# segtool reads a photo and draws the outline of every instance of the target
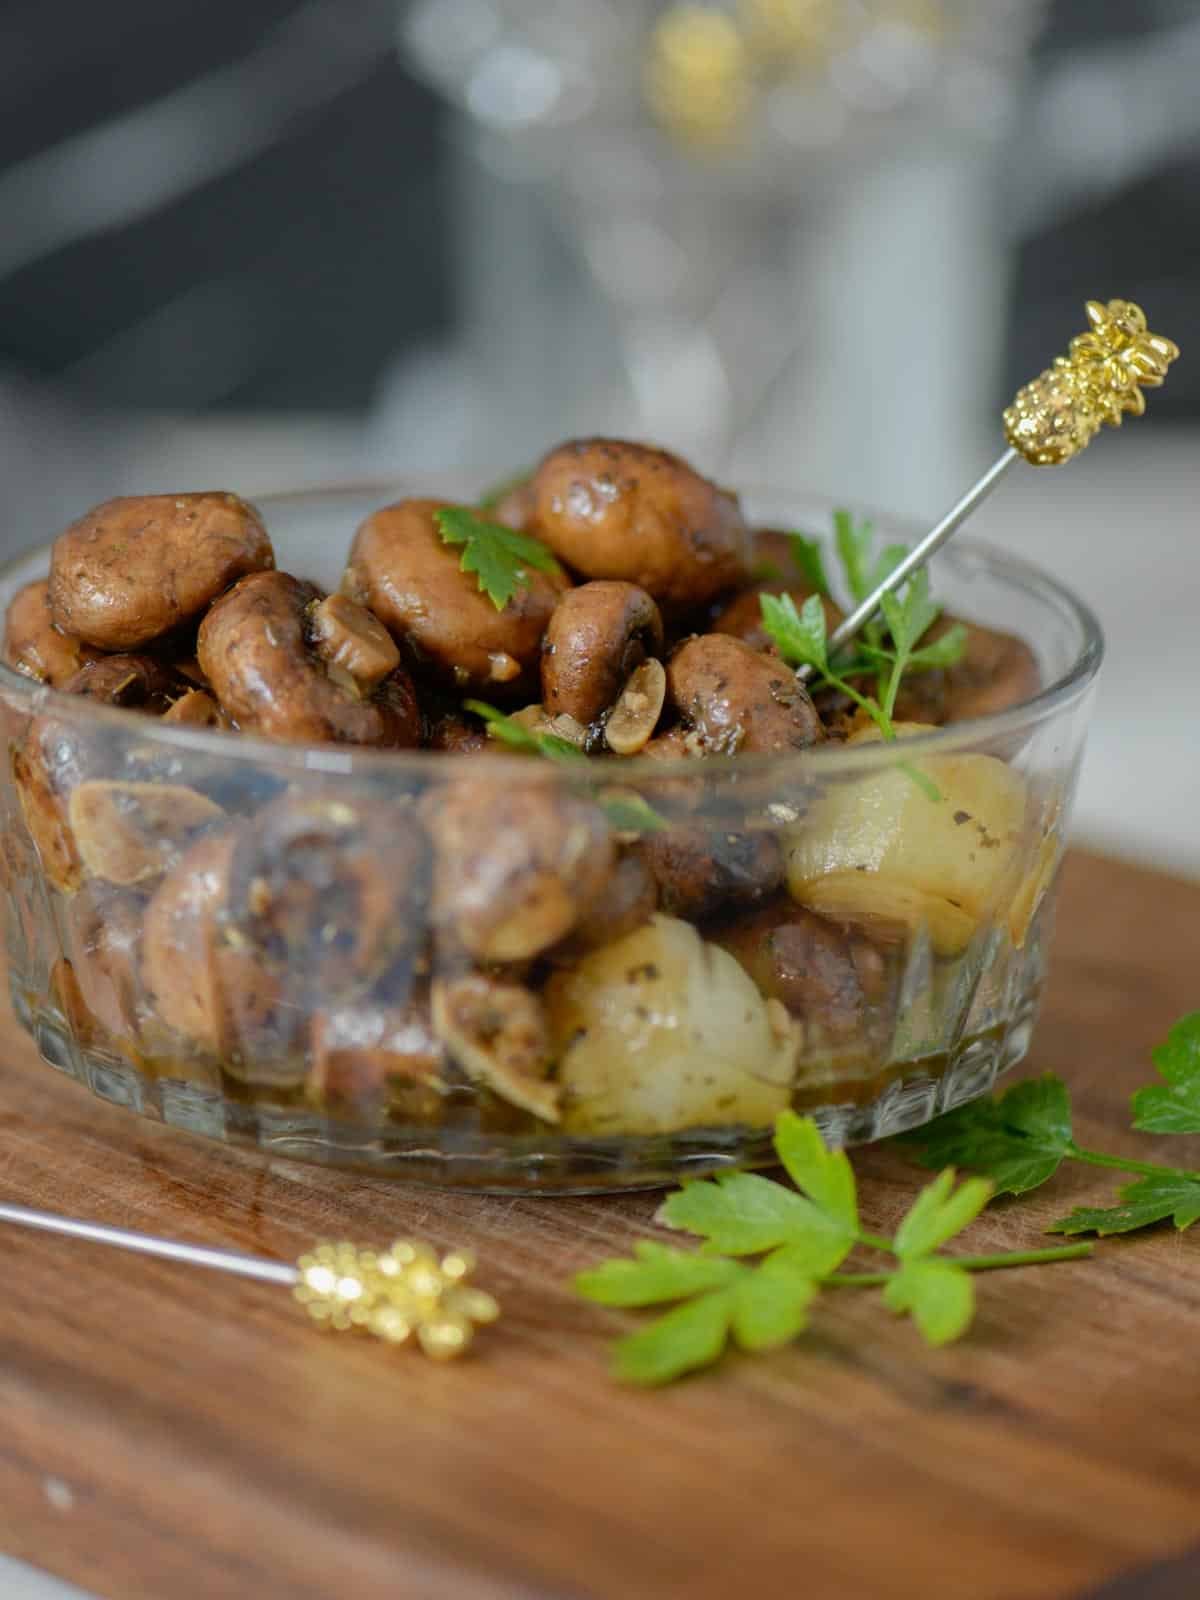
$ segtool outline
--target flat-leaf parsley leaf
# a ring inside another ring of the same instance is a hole
[[[464,546],[459,568],[476,575],[480,591],[488,596],[497,610],[503,610],[521,588],[529,587],[529,568],[555,575],[562,570],[550,551],[535,538],[484,517],[466,507],[445,507],[433,513],[441,538],[447,545]]]

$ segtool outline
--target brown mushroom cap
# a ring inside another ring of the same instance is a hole
[[[368,697],[336,681],[309,636],[309,616],[322,597],[315,587],[284,573],[271,571],[244,578],[213,605],[201,625],[197,640],[198,659],[222,706],[242,729],[285,740],[347,743],[403,748],[420,743],[420,715],[411,681],[401,667],[391,671]]]
[[[642,845],[645,861],[658,886],[661,909],[688,920],[702,921],[733,905],[754,905],[775,892],[783,882],[786,864],[778,831],[762,829],[740,831],[689,823],[647,835]]]
[[[752,542],[736,498],[702,477],[680,459],[664,451],[616,440],[592,439],[564,444],[544,458],[534,478],[536,505],[535,531],[565,563],[588,578],[622,579],[644,588],[664,609],[679,611],[701,606],[748,577]]]
[[[704,754],[771,753],[804,749],[823,739],[825,733],[808,691],[782,661],[760,653],[728,634],[700,634],[678,647],[668,664],[668,691],[683,720],[691,727]]]
[[[93,647],[55,627],[50,610],[48,580],[39,580],[24,586],[14,597],[7,610],[4,644],[4,661],[16,670],[56,688],[60,687],[88,661],[96,658],[98,653]]]
[[[614,704],[631,673],[648,657],[661,654],[664,630],[658,607],[646,591],[631,583],[615,580],[598,580],[583,584],[563,594],[550,618],[543,641],[541,662],[542,704],[550,717],[565,713],[586,727]]]
[[[878,995],[882,957],[865,939],[848,933],[831,921],[782,897],[756,912],[723,925],[709,936],[736,957],[768,999],[778,999],[794,1014],[836,1035],[854,1034],[865,1026],[867,1007]],[[874,973],[874,984],[863,982]]]
[[[537,955],[569,934],[607,885],[615,863],[615,847],[605,814],[593,803],[550,782],[497,781],[484,775],[429,791],[422,809],[435,849],[432,912],[435,926],[470,955],[487,962],[518,962]]]
[[[279,974],[288,994],[310,1005],[316,996],[333,1001],[364,992],[389,966],[410,955],[425,926],[428,878],[427,841],[414,813],[374,798],[356,800],[341,788],[327,796],[302,789],[280,795],[240,830],[228,871],[225,922],[238,941],[253,952],[265,970]]]
[[[146,644],[197,615],[231,583],[245,574],[274,567],[272,546],[256,510],[233,493],[216,492],[119,498],[102,504],[71,525],[53,546],[49,584],[52,618],[59,628],[105,650],[130,650]]]
[[[367,519],[356,533],[342,590],[375,613],[396,639],[443,680],[466,692],[525,694],[533,686],[543,633],[559,596],[568,585],[567,578],[526,569],[526,581],[501,611],[479,587],[476,574],[460,569],[462,551],[443,542],[433,515],[448,502],[411,499],[383,508]]]

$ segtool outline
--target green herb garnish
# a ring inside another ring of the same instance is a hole
[[[785,660],[794,666],[809,666],[819,674],[822,683],[843,693],[877,724],[885,739],[895,739],[894,710],[905,673],[955,665],[963,657],[967,631],[959,624],[925,647],[920,642],[942,613],[931,599],[928,572],[921,568],[881,604],[882,615],[865,625],[857,656],[832,661],[828,655],[825,620],[820,598],[830,590],[817,542],[792,534],[797,559],[816,593],[808,597],[798,612],[790,596],[760,596],[764,627]],[[857,522],[847,510],[834,512],[834,539],[852,604],[860,604],[908,555],[908,547],[894,543],[873,556],[874,529],[868,521]],[[877,677],[877,695],[865,695],[846,680],[872,669]]]
[[[802,574],[806,583],[816,594],[828,597],[831,593],[831,588],[824,564],[822,548],[819,540],[810,538],[799,532],[793,531],[787,534],[793,561]]]
[[[526,753],[540,755],[553,761],[568,765],[586,764],[588,759],[584,752],[568,740],[559,736],[530,729],[493,706],[475,699],[464,699],[462,708],[484,719],[493,735],[512,748]]]
[[[562,570],[550,551],[535,538],[496,522],[485,519],[472,510],[461,507],[447,507],[434,512],[434,518],[444,544],[464,546],[459,569],[476,574],[480,592],[486,594],[497,610],[503,610],[521,588],[529,586],[529,568],[555,575]]]
[[[1053,1224],[1048,1231],[1066,1234],[1092,1232],[1102,1235],[1128,1233],[1171,1218],[1180,1231],[1200,1220],[1200,1173],[1086,1149],[1074,1142],[1069,1091],[1059,1077],[1050,1075],[1018,1084],[997,1098],[973,1102],[948,1113],[926,1127],[899,1137],[923,1166],[938,1167],[949,1161],[988,1176],[998,1193],[1024,1194],[1049,1180],[1066,1160],[1138,1174],[1140,1180],[1119,1190],[1118,1204],[1108,1208],[1080,1207]],[[1155,1133],[1181,1134],[1200,1133],[1200,1013],[1192,1013],[1175,1025],[1151,1058],[1164,1082],[1138,1090],[1132,1100],[1134,1129]]]
[[[560,736],[531,729],[487,703],[474,699],[465,699],[462,707],[483,719],[492,734],[513,749],[525,753],[537,755],[566,766],[589,765],[588,756],[570,741]],[[664,830],[669,824],[648,802],[634,791],[615,789],[597,794],[596,799],[616,832],[650,833]]]
[[[573,1287],[583,1296],[603,1305],[631,1308],[682,1302],[664,1316],[616,1343],[614,1373],[629,1382],[655,1386],[717,1361],[732,1340],[746,1352],[773,1349],[792,1340],[805,1328],[811,1307],[825,1288],[882,1288],[885,1305],[895,1313],[910,1315],[923,1337],[935,1346],[962,1336],[975,1314],[972,1272],[1076,1259],[1091,1252],[1088,1244],[977,1256],[943,1256],[940,1249],[969,1225],[989,1201],[993,1185],[975,1178],[956,1185],[955,1172],[947,1170],[920,1192],[892,1239],[865,1231],[860,1224],[854,1172],[844,1152],[827,1150],[814,1121],[787,1111],[775,1120],[775,1150],[795,1188],[752,1173],[734,1172],[688,1184],[665,1200],[658,1219],[705,1241],[697,1252],[683,1251],[651,1241],[638,1242],[631,1257],[609,1260],[576,1276]],[[871,1272],[838,1271],[852,1251],[861,1247],[891,1256],[894,1266]]]

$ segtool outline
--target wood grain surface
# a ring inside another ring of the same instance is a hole
[[[1197,1562],[1179,1558],[1200,1536],[1200,1231],[1104,1243],[1094,1260],[981,1278],[978,1325],[960,1346],[931,1353],[869,1293],[829,1296],[802,1342],[766,1358],[731,1357],[719,1370],[654,1395],[618,1388],[605,1373],[606,1340],[634,1319],[580,1303],[564,1287],[570,1273],[652,1231],[656,1196],[523,1200],[416,1191],[224,1149],[111,1109],[41,1064],[8,1018],[0,1026],[0,1197],[114,1223],[291,1259],[321,1234],[383,1241],[400,1232],[473,1246],[506,1314],[466,1361],[438,1368],[413,1353],[313,1332],[284,1291],[12,1229],[0,1231],[0,1547],[116,1600],[304,1600],[387,1597],[784,1596],[816,1600],[1051,1600],[1093,1592],[1141,1595],[1134,1572],[1154,1562],[1154,1600],[1195,1600]],[[1144,1150],[1154,1144],[1127,1132],[1127,1093],[1149,1076],[1148,1051],[1178,1014],[1200,1003],[1200,888],[1079,855],[1068,863],[1050,991],[1027,1071],[1059,1069],[1071,1082],[1085,1142]],[[1115,1174],[1068,1169],[1037,1195],[990,1209],[968,1235],[971,1252],[1036,1244],[1048,1219],[1112,1192]],[[871,1225],[892,1223],[920,1180],[898,1153],[881,1147],[855,1157]],[[1159,1141],[1180,1162],[1186,1143]]]

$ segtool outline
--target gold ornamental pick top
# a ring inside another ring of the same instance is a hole
[[[877,613],[885,596],[895,592],[929,561],[965,523],[1020,458],[1035,466],[1061,465],[1086,448],[1104,423],[1117,428],[1127,412],[1138,416],[1145,412],[1144,388],[1160,386],[1179,349],[1171,340],[1148,331],[1143,311],[1130,301],[1112,300],[1105,304],[1090,300],[1085,308],[1091,328],[1070,341],[1069,353],[1020,390],[1002,416],[1008,448],[943,517],[873,588],[831,634],[826,644],[830,655],[846,646]],[[814,667],[805,664],[796,670],[801,682],[812,676]]]
[[[1179,351],[1172,341],[1149,331],[1143,311],[1132,302],[1114,299],[1105,304],[1089,300],[1085,308],[1091,328],[1070,341],[1069,353],[1020,390],[1003,415],[1007,442],[1031,464],[1041,466],[1062,464],[1086,448],[1103,423],[1116,428],[1126,413],[1141,416],[1145,410],[1144,388],[1160,386]]]

